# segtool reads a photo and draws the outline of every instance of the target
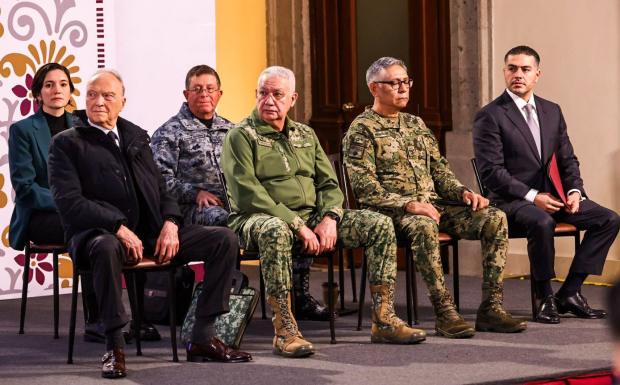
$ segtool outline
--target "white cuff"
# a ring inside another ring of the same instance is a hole
[[[527,195],[523,198],[526,200],[533,203],[537,194],[538,194],[538,190],[532,189],[526,194]]]
[[[567,199],[573,191],[574,192],[578,192],[580,196],[580,201],[582,201],[586,199],[587,198],[584,198],[580,190],[578,189],[572,189],[570,190],[569,190],[567,194]]]

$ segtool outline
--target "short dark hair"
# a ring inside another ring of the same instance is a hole
[[[221,84],[219,76],[217,72],[211,67],[207,65],[197,65],[188,72],[186,77],[185,84],[186,89],[189,89],[192,77],[199,76],[206,74],[209,74],[215,76],[217,82],[218,88],[221,88]]]
[[[523,45],[512,48],[506,54],[504,58],[504,63],[506,64],[509,55],[516,55],[523,54],[534,57],[536,62],[536,65],[539,66],[540,60],[540,58],[537,52],[532,48],[528,46]]]
[[[63,71],[66,75],[69,83],[71,93],[73,93],[75,88],[72,82],[70,73],[68,69],[64,66],[60,64],[56,63],[47,63],[38,69],[34,76],[33,81],[31,86],[31,90],[36,102],[41,106],[42,102],[39,102],[37,98],[41,93],[44,83],[46,77],[49,72],[55,70],[59,70]],[[69,106],[71,103],[69,101]]]

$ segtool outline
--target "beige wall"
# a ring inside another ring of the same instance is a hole
[[[559,104],[566,120],[570,138],[581,164],[581,171],[587,193],[595,201],[620,213],[620,83],[620,2],[616,0],[598,0],[594,2],[579,0],[523,0],[517,3],[505,0],[494,0],[493,5],[493,84],[494,96],[498,96],[505,89],[502,72],[504,53],[514,46],[525,44],[535,48],[541,57],[541,76],[534,93]],[[573,252],[572,241],[568,239],[556,241],[556,271],[559,277],[563,277],[567,271]],[[511,241],[510,257],[507,274],[521,272],[528,265],[523,263],[526,253],[525,241]],[[616,242],[609,255],[603,276],[603,281],[610,281],[620,270],[620,242]]]

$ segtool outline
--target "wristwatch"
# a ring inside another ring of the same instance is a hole
[[[325,214],[324,217],[329,217],[335,220],[337,224],[340,222],[341,218],[335,213],[330,211]]]

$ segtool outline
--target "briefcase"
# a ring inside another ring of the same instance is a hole
[[[259,291],[253,288],[247,286],[248,279],[244,274],[238,271],[234,271],[229,304],[230,312],[216,317],[215,328],[216,336],[229,347],[233,349],[239,349],[244,333],[252,318],[259,299]],[[203,289],[203,285],[201,281],[195,288],[191,304],[181,330],[180,337],[181,342],[186,345],[191,336],[191,334],[195,321],[195,315],[197,304],[197,300]]]

